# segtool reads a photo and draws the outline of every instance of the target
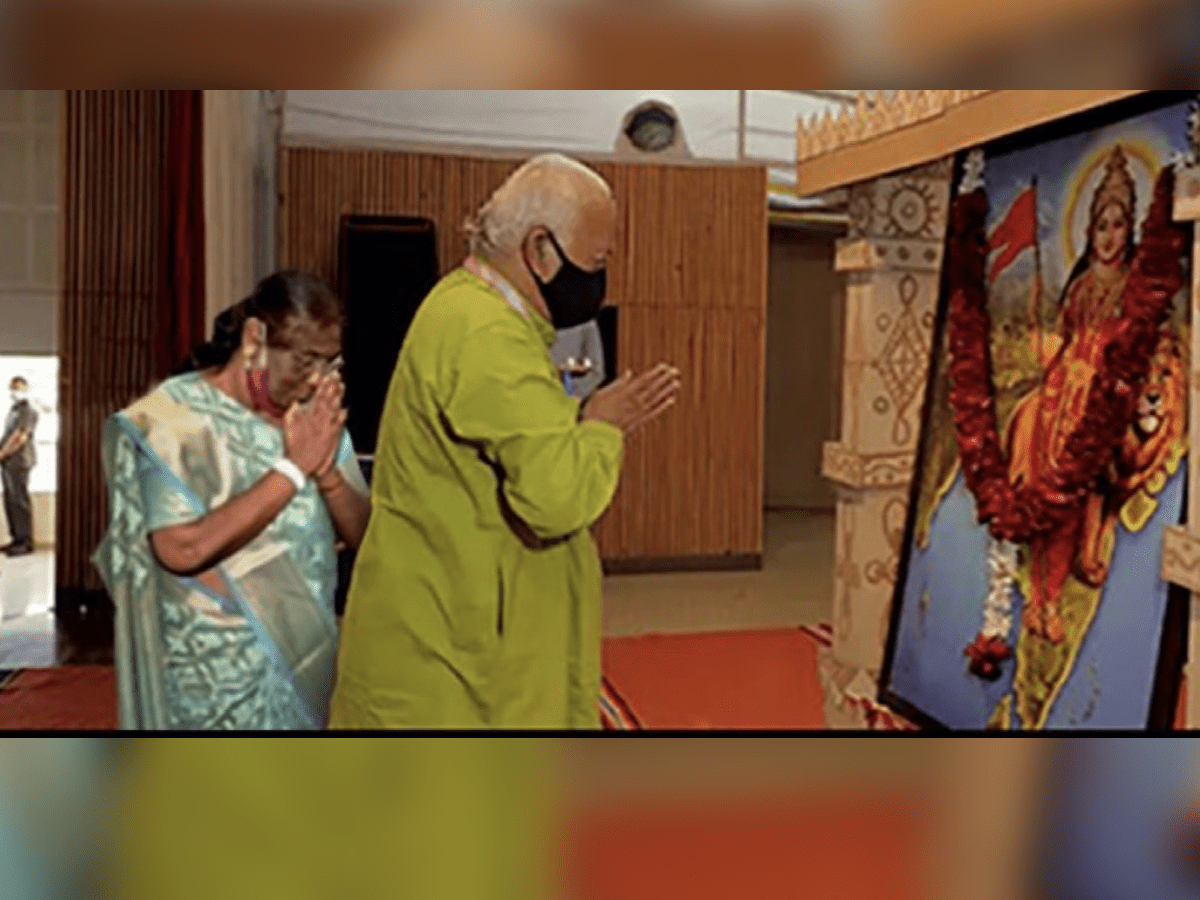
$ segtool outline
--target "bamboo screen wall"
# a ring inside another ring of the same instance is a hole
[[[622,484],[612,508],[595,530],[605,561],[682,563],[699,558],[754,556],[761,553],[765,318],[768,238],[766,174],[762,168],[606,164],[595,166],[612,184],[621,209],[617,254],[610,271],[610,297],[619,307],[619,360],[622,367],[641,370],[665,358],[679,366],[685,379],[682,400],[672,412],[629,442]],[[286,148],[280,157],[279,265],[309,269],[336,284],[338,224],[341,214],[417,215],[436,221],[443,273],[460,263],[463,253],[461,225],[515,167],[516,161],[384,151]]]
[[[67,91],[65,96],[63,180],[63,289],[59,330],[61,435],[59,445],[57,564],[56,582],[60,592],[91,591],[102,587],[90,559],[107,526],[107,506],[101,454],[101,432],[104,419],[149,388],[153,369],[152,327],[157,293],[161,165],[166,129],[165,96],[162,91]]]

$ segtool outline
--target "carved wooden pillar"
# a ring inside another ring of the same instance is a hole
[[[857,687],[842,689],[873,696],[887,634],[925,392],[939,286],[953,164],[949,159],[855,186],[850,191],[851,223],[849,236],[839,244],[836,265],[847,276],[841,438],[825,446],[823,474],[838,485],[834,590],[833,658],[843,670],[857,670]]]
[[[1189,423],[1189,454],[1187,526],[1167,529],[1164,539],[1162,570],[1164,579],[1192,590],[1188,660],[1186,672],[1187,698],[1186,723],[1189,729],[1200,728],[1200,479],[1200,351],[1200,165],[1181,172],[1177,177],[1175,216],[1177,220],[1196,222],[1191,265],[1192,274]],[[1200,146],[1200,133],[1195,140]]]

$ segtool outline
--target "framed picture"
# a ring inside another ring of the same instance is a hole
[[[920,724],[957,729],[1137,729],[1170,727],[1186,650],[1187,596],[1159,576],[1163,529],[1182,522],[1186,505],[1191,226],[1173,222],[1173,165],[1195,153],[1198,128],[1194,92],[1153,92],[963,152],[956,163],[934,347],[881,682],[881,701]]]

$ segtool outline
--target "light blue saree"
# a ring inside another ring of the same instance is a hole
[[[94,895],[102,861],[103,843],[99,838],[106,832],[111,768],[111,760],[102,741],[90,738],[0,738],[0,900],[86,900]]]
[[[219,391],[197,373],[171,379],[105,424],[104,449],[111,518],[109,530],[94,559],[116,606],[115,653],[122,729],[244,730],[323,729],[335,676],[337,637],[334,598],[337,577],[334,527],[315,485],[309,483],[262,534],[218,566],[206,580],[173,575],[155,562],[147,536],[162,528],[194,521],[256,484],[284,452],[281,432]],[[368,492],[348,436],[344,434],[337,463],[348,485],[366,496]]]
[[[52,900],[53,893],[49,886],[44,862],[32,847],[21,821],[23,811],[10,794],[10,786],[0,779],[0,898],[12,898],[16,900]]]

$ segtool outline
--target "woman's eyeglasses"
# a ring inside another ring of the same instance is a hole
[[[325,358],[313,353],[291,348],[280,347],[275,349],[279,352],[287,354],[293,369],[304,378],[318,373],[323,377],[329,377],[340,372],[343,367],[343,358],[341,354],[331,359]]]

